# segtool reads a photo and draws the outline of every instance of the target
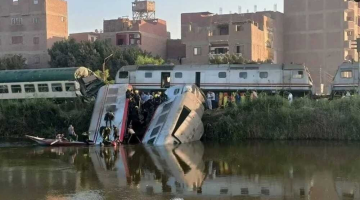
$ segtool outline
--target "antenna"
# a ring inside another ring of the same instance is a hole
[[[238,12],[240,15],[242,11],[242,7],[240,6],[238,6]]]
[[[254,5],[254,12],[257,12],[257,5]]]
[[[275,4],[274,7],[274,11],[277,12],[277,4]]]
[[[219,12],[220,16],[221,15],[223,14],[223,10],[222,7],[220,7]]]

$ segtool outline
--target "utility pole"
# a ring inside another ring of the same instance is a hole
[[[102,73],[103,71],[103,80],[106,81],[106,77],[105,70],[106,61],[111,57],[114,55],[112,54],[109,55],[109,56],[104,59]]]

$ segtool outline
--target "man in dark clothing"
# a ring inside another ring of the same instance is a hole
[[[107,112],[105,115],[104,119],[106,122],[106,127],[108,127],[108,123],[109,123],[111,128],[112,124],[112,120],[113,121],[115,117],[113,112]]]

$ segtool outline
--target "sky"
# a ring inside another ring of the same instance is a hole
[[[254,6],[257,5],[257,11],[270,10],[274,10],[274,4],[277,4],[277,10],[283,13],[283,0],[155,0],[156,4],[156,17],[167,21],[167,28],[171,33],[171,39],[179,39],[181,36],[181,13],[208,11],[214,13],[219,13],[221,7],[223,10],[223,14],[238,12],[238,7],[241,6],[242,12],[246,13],[248,8],[250,13],[254,11]],[[114,19],[126,16],[132,19],[132,13],[131,9],[133,0],[67,0],[68,4],[69,28],[69,33],[88,32],[93,31],[96,29],[102,29],[103,19]]]

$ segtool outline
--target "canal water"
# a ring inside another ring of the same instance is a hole
[[[88,148],[60,148],[56,147],[48,148],[8,143],[0,144],[0,200],[57,200],[74,199],[85,200],[118,199],[187,199],[191,200],[202,199],[318,199],[330,200],[351,199],[360,199],[360,143],[330,142],[267,142],[251,141],[233,145],[205,143],[199,142],[177,146],[152,147],[146,146],[122,146],[115,149],[111,148],[92,147]]]

